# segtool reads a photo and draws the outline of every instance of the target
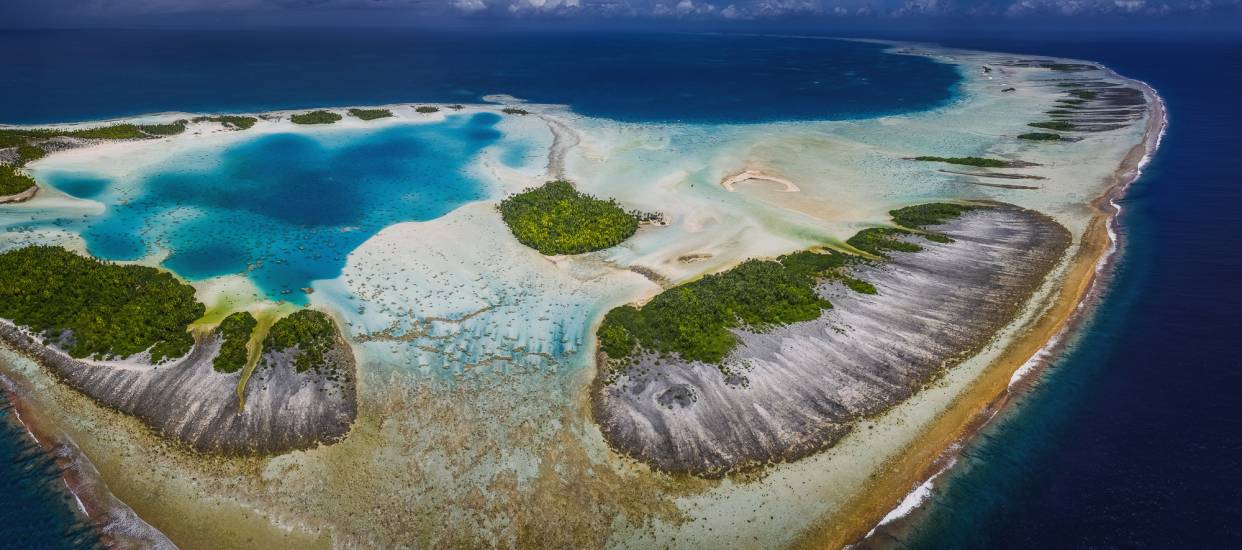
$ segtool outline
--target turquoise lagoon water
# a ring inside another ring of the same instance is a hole
[[[74,197],[99,201],[107,205],[104,214],[70,222],[64,219],[45,220],[81,232],[92,255],[111,260],[136,260],[167,250],[163,265],[187,279],[196,280],[244,272],[268,298],[304,304],[310,281],[337,277],[348,253],[384,227],[398,222],[436,219],[466,202],[486,198],[486,186],[462,170],[483,148],[499,144],[503,163],[517,166],[528,160],[531,144],[524,142],[507,143],[496,126],[501,117],[491,113],[450,117],[442,123],[399,125],[379,130],[330,130],[320,134],[270,134],[236,143],[216,152],[186,151],[161,164],[160,168],[129,182],[87,173],[53,171],[40,175],[46,183]]]

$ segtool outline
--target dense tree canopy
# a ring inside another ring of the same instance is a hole
[[[248,351],[246,346],[257,323],[256,319],[247,311],[232,313],[222,321],[216,331],[222,340],[221,348],[213,361],[213,367],[217,372],[232,373],[241,370],[248,363]]]
[[[297,371],[319,370],[327,365],[326,355],[336,343],[336,329],[330,317],[322,312],[308,309],[303,309],[279,320],[273,325],[263,343],[264,351],[282,351],[294,349],[293,361]]]
[[[35,183],[33,179],[20,172],[16,166],[0,165],[0,196],[15,195],[33,187]]]
[[[635,233],[639,224],[639,214],[624,211],[614,200],[603,200],[578,192],[568,181],[552,181],[538,188],[529,189],[503,200],[499,206],[503,219],[520,242],[546,255],[575,254],[604,249],[617,245]]]
[[[387,109],[356,109],[349,109],[348,112],[351,116],[364,120],[374,120],[384,118],[392,117],[393,113]]]
[[[183,356],[193,346],[193,340],[186,327],[204,313],[205,307],[195,299],[194,289],[165,271],[146,266],[118,265],[81,256],[59,247],[33,246],[0,253],[0,316],[43,335],[75,357],[113,358],[133,356],[149,349],[152,362]]]
[[[292,115],[290,119],[293,123],[306,125],[317,124],[332,124],[342,119],[341,115],[328,111],[320,110],[310,112]]]

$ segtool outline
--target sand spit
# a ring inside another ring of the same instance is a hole
[[[580,143],[580,137],[576,131],[564,122],[556,118],[540,114],[540,118],[546,122],[553,136],[553,141],[549,149],[547,168],[547,177],[551,180],[560,180],[565,179],[565,161],[568,151]]]
[[[197,451],[233,454],[272,454],[337,441],[347,433],[356,413],[354,361],[349,347],[341,338],[329,357],[335,369],[345,374],[339,381],[313,372],[297,373],[286,351],[267,351],[245,388],[245,410],[240,408],[237,389],[241,373],[219,373],[211,367],[222,341],[214,334],[195,345],[188,355],[170,365],[139,367],[82,362],[40,344],[24,332],[6,323],[0,325],[0,338],[15,349],[34,358],[60,380],[107,407],[135,416],[163,435],[185,442]]]
[[[736,184],[751,180],[766,181],[776,183],[783,186],[782,192],[796,192],[800,191],[797,185],[787,179],[776,176],[765,174],[764,172],[756,170],[746,170],[737,174],[725,178],[720,183],[723,188],[734,193]]]
[[[595,384],[595,413],[608,440],[616,448],[662,470],[716,476],[751,465],[793,460],[829,447],[850,430],[853,420],[882,412],[916,392],[939,372],[973,353],[1013,318],[1032,290],[1037,287],[1069,245],[1070,233],[1046,216],[1010,205],[975,210],[936,229],[954,237],[953,244],[922,243],[923,252],[893,254],[888,262],[854,269],[855,276],[875,284],[878,295],[863,295],[823,281],[816,291],[835,305],[814,321],[792,324],[765,333],[737,332],[742,342],[723,362],[731,376],[715,365],[682,362],[645,355],[611,384]]]

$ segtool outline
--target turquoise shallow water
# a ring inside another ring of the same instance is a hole
[[[185,152],[161,164],[161,168],[128,183],[89,173],[54,172],[41,174],[50,185],[75,197],[100,201],[108,206],[104,214],[74,222],[94,256],[115,260],[136,260],[167,249],[164,266],[191,280],[244,272],[269,298],[304,303],[307,297],[300,291],[314,280],[337,277],[348,253],[381,229],[396,222],[435,219],[466,202],[486,198],[486,187],[462,170],[484,147],[501,144],[504,163],[521,166],[531,146],[523,142],[508,144],[496,126],[501,117],[490,113],[450,117],[444,123],[395,126],[376,131],[342,130],[318,134],[274,134],[254,138],[205,155],[199,151]]]

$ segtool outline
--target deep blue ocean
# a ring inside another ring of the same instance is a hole
[[[865,43],[769,37],[657,34],[472,32],[466,33],[370,29],[347,31],[318,29],[247,31],[57,31],[0,32],[0,52],[8,52],[0,76],[0,123],[44,123],[88,120],[165,111],[229,112],[408,102],[479,102],[485,95],[506,94],[533,102],[572,105],[578,113],[629,121],[762,121],[860,117],[928,108],[952,99],[957,72],[922,57],[885,55],[881,46]]]
[[[941,477],[930,505],[890,542],[911,548],[1226,547],[1242,545],[1242,417],[1235,406],[1242,383],[1242,353],[1232,338],[1242,330],[1242,252],[1242,150],[1237,137],[1242,118],[1242,39],[1175,37],[1037,37],[1011,33],[1003,37],[958,33],[892,36],[988,50],[1075,57],[1103,62],[1124,75],[1148,81],[1166,98],[1172,121],[1162,149],[1124,202],[1125,248],[1106,300],[1077,340],[1030,392],[966,449],[957,467]],[[486,94],[507,93],[533,101],[565,103],[586,114],[636,121],[744,121],[854,117],[927,108],[952,99],[957,75],[943,66],[914,58],[882,55],[873,45],[813,40],[679,35],[406,36],[394,33],[337,33],[322,30],[281,33],[124,31],[110,32],[0,33],[0,51],[25,47],[0,73],[0,122],[20,123],[84,120],[164,110],[233,111],[406,101],[474,101]],[[25,540],[25,546],[54,548],[93,544],[73,530],[78,521],[44,471],[17,460],[0,462],[1,476],[22,488],[0,501],[0,541]],[[4,432],[0,445],[18,447],[24,434]],[[52,514],[47,522],[29,522],[31,506]],[[87,183],[80,193],[98,192]]]
[[[925,549],[960,548],[1242,548],[1242,417],[1238,392],[1242,385],[1242,349],[1236,339],[1242,330],[1242,182],[1242,38],[1149,37],[1100,41],[1085,37],[1058,40],[956,36],[937,40],[955,46],[1083,58],[1102,62],[1124,75],[1149,82],[1166,101],[1171,121],[1160,150],[1122,203],[1123,253],[1106,299],[1068,353],[1062,355],[1029,393],[964,450],[958,465],[937,481],[937,491],[911,529],[890,542],[902,547]]]

